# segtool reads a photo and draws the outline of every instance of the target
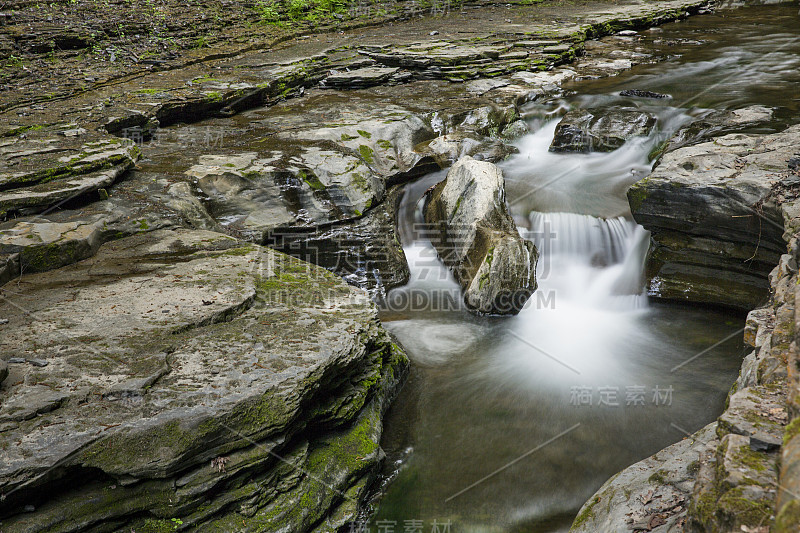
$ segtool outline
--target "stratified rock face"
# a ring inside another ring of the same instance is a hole
[[[425,221],[432,226],[431,240],[443,262],[449,267],[464,290],[464,300],[469,308],[480,313],[495,314],[517,314],[536,288],[535,273],[537,254],[535,247],[520,236],[506,206],[502,171],[493,164],[464,157],[451,168],[446,179],[435,187],[425,208]]]
[[[608,152],[618,149],[628,140],[634,137],[648,135],[656,123],[656,117],[640,111],[623,109],[606,111],[599,115],[585,109],[579,109],[568,112],[557,126],[550,148],[551,152]]]
[[[24,134],[3,143],[0,147],[0,221],[12,214],[27,214],[36,213],[113,184],[139,157],[140,151],[132,141],[98,134],[86,135],[86,130],[42,128],[29,130]]]
[[[325,270],[263,247],[247,245],[219,233],[193,230],[159,231],[106,243],[92,259],[43,274],[26,275],[14,289],[16,296],[0,301],[0,317],[11,321],[0,326],[0,356],[9,373],[0,388],[0,514],[3,531],[161,531],[174,528],[176,518],[186,527],[224,531],[283,531],[336,530],[352,519],[380,458],[381,411],[407,365],[405,355],[388,339],[366,294]]]
[[[651,176],[631,187],[628,196],[634,219],[652,233],[652,244],[648,267],[651,294],[670,299],[708,303],[720,303],[747,310],[758,306],[767,299],[768,274],[785,250],[783,217],[777,206],[789,189],[797,184],[797,176],[788,169],[787,161],[796,150],[800,139],[800,127],[795,126],[779,134],[759,136],[736,134],[719,137],[715,141],[682,148],[667,154]]]

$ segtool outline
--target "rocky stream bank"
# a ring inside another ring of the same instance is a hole
[[[705,1],[643,2],[468,6],[463,12],[292,40],[258,39],[240,28],[239,38],[151,61],[130,60],[122,74],[106,63],[89,66],[80,88],[48,76],[46,92],[23,75],[6,79],[0,106],[0,463],[1,531],[345,531],[358,516],[381,461],[382,416],[407,371],[408,359],[380,324],[373,300],[409,279],[395,221],[404,184],[469,156],[495,163],[514,151],[509,141],[528,131],[519,111],[525,103],[556,92],[564,80],[612,75],[638,62],[659,60],[637,49],[635,40],[595,41],[604,35],[638,30],[710,9]],[[657,296],[752,309],[770,282],[773,303],[750,314],[745,338],[754,346],[721,421],[609,481],[578,515],[573,530],[591,531],[666,530],[680,522],[704,531],[733,531],[737,526],[758,527],[777,514],[776,531],[793,531],[797,522],[793,436],[795,374],[793,286],[797,271],[793,175],[786,162],[800,132],[795,128],[769,137],[730,135],[711,142],[668,149],[654,175],[630,192],[633,217],[653,233],[650,290]],[[721,180],[729,181],[731,203],[706,202],[711,220],[693,221],[675,208],[710,198]],[[50,52],[15,29],[0,44],[41,56]],[[528,250],[524,291],[531,291],[534,251]],[[733,282],[721,292],[716,280],[721,271]],[[51,40],[67,43],[56,26]],[[666,511],[653,504],[680,502]],[[469,277],[482,290],[480,272]]]

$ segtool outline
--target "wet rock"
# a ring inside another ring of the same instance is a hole
[[[337,72],[328,76],[324,81],[325,86],[333,88],[363,88],[381,84],[387,82],[394,74],[398,72],[399,68],[375,67],[366,67],[343,72]]]
[[[209,213],[192,189],[189,183],[183,182],[173,184],[169,187],[168,192],[169,198],[165,201],[166,205],[182,214],[192,228],[214,231],[221,231],[220,225]]]
[[[720,303],[747,310],[758,306],[767,299],[768,273],[778,261],[786,246],[783,236],[784,218],[775,201],[782,195],[782,181],[789,175],[785,167],[785,154],[793,150],[800,138],[800,127],[795,126],[777,134],[760,136],[736,134],[721,137],[713,141],[679,149],[665,155],[661,163],[649,177],[631,187],[628,196],[634,219],[651,232],[652,244],[647,268],[650,294],[676,300]]]
[[[648,135],[656,123],[656,117],[640,111],[624,109],[610,110],[598,115],[594,112],[582,109],[569,111],[557,126],[550,148],[551,152],[608,152],[618,149],[628,140],[634,137]]]
[[[421,154],[430,155],[441,168],[447,168],[466,155],[474,158],[495,163],[501,161],[510,155],[517,152],[517,149],[499,140],[478,138],[461,133],[454,133],[438,137],[428,142],[422,143],[415,148]],[[521,128],[513,128],[515,133],[520,132]]]
[[[478,108],[465,113],[454,115],[450,120],[451,124],[450,131],[466,134],[476,134],[482,136],[494,137],[498,136],[511,124],[519,120],[519,113],[514,106],[504,106],[491,105]]]
[[[619,95],[625,97],[647,98],[656,99],[666,99],[672,97],[669,95],[645,90],[633,89],[627,89],[620,92]]]
[[[364,292],[348,286],[330,272],[273,251],[209,231],[178,230],[152,232],[104,244],[93,259],[44,274],[32,274],[15,290],[35,320],[7,302],[0,302],[0,314],[13,318],[0,337],[0,354],[48,362],[47,367],[19,366],[20,381],[0,388],[0,489],[6,496],[2,509],[4,530],[41,531],[57,527],[59,531],[164,529],[175,525],[169,520],[179,515],[185,527],[230,530],[269,522],[276,529],[307,531],[330,515],[345,521],[354,519],[358,506],[341,502],[362,499],[380,461],[381,414],[408,361],[378,324],[376,311]],[[20,514],[27,504],[36,509]]]
[[[657,147],[651,155],[651,160],[655,159],[665,152],[672,151],[684,146],[688,146],[709,140],[715,137],[748,129],[771,120],[774,113],[774,109],[763,106],[756,105],[734,110],[710,111],[696,120],[678,130],[669,141]]]
[[[470,157],[463,157],[451,168],[446,179],[433,189],[425,209],[425,220],[432,228],[432,242],[443,262],[449,267],[464,290],[464,301],[469,308],[479,313],[494,314],[517,314],[536,288],[535,269],[537,253],[533,245],[520,236],[506,206],[503,177],[500,169],[490,163],[477,161]]]
[[[311,147],[288,161],[279,161],[279,155],[261,158],[254,152],[226,155],[202,155],[198,162],[186,172],[187,176],[194,179],[197,187],[208,199],[209,211],[213,218],[261,242],[268,233],[279,227],[313,226],[360,216],[374,203],[382,200],[384,192],[383,182],[373,177],[369,168],[356,156]],[[184,204],[187,212],[194,212],[196,217],[203,218],[202,211],[196,211],[197,204],[192,202],[194,207]]]
[[[527,124],[524,120],[516,120],[503,129],[502,136],[504,139],[511,140],[515,140],[529,133],[530,130]]]
[[[656,533],[679,532],[687,513],[686,508],[689,502],[700,461],[713,445],[715,436],[715,424],[710,424],[688,439],[684,439],[633,465],[612,477],[582,507],[572,525],[569,533],[586,533],[620,531],[651,531]]]
[[[323,267],[340,275],[349,283],[367,290],[376,301],[382,299],[388,290],[406,284],[409,277],[409,269],[398,233],[395,214],[403,193],[402,186],[396,186],[387,195],[386,199],[363,217],[356,220],[308,230],[300,228],[274,232],[265,239],[265,244],[290,255]]]

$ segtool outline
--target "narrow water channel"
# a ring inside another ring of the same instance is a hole
[[[518,141],[519,153],[503,163],[509,204],[520,230],[539,247],[538,290],[522,313],[512,318],[473,317],[457,304],[457,286],[439,262],[420,225],[419,201],[426,189],[445,177],[443,172],[428,176],[407,188],[401,208],[403,243],[412,268],[411,283],[390,293],[381,316],[387,328],[401,340],[413,362],[411,377],[389,414],[383,444],[388,456],[385,489],[373,525],[393,525],[395,531],[421,524],[425,531],[449,522],[452,531],[566,532],[580,506],[609,476],[711,422],[719,413],[741,362],[743,317],[731,313],[648,301],[641,277],[650,236],[631,219],[624,191],[650,171],[648,153],[678,128],[709,111],[758,104],[775,108],[775,119],[760,130],[780,129],[798,112],[799,50],[797,5],[752,8],[692,19],[651,31],[643,38],[656,54],[669,54],[669,61],[636,67],[621,77],[572,83],[566,95],[530,105],[525,113],[533,132]],[[618,106],[643,108],[658,116],[658,128],[649,138],[637,138],[610,154],[552,154],[547,150],[559,117],[569,108],[612,108]],[[617,96],[625,87],[671,93],[671,100],[633,100]]]

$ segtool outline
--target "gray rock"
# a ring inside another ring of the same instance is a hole
[[[2,358],[47,359],[47,367],[18,366],[19,382],[0,388],[0,491],[6,495],[4,510],[34,505],[33,512],[3,516],[4,531],[83,531],[87,529],[122,530],[174,527],[169,518],[180,516],[185,527],[230,530],[267,521],[276,529],[305,531],[331,516],[352,521],[359,506],[342,504],[341,492],[352,500],[362,499],[380,461],[381,414],[408,362],[379,325],[376,310],[365,292],[348,286],[328,271],[279,253],[212,232],[188,230],[158,231],[104,244],[93,259],[43,274],[32,274],[16,289],[32,317],[7,303],[0,301],[0,313],[13,319],[0,336]],[[40,343],[28,343],[34,330]],[[104,501],[103,505],[84,505],[88,501]],[[22,438],[25,446],[10,446]]]
[[[498,136],[510,125],[519,120],[519,114],[514,105],[507,106],[488,105],[463,113],[454,115],[450,120],[451,126],[447,133],[456,132],[464,134],[476,134],[482,136],[494,137]]]
[[[601,114],[583,109],[569,111],[561,120],[556,128],[550,148],[551,152],[609,152],[621,147],[628,140],[634,137],[648,135],[656,124],[656,118],[649,114],[636,110],[621,109],[605,111]]]
[[[533,245],[520,236],[505,204],[504,181],[501,170],[491,163],[477,161],[468,156],[459,160],[449,171],[446,179],[437,185],[432,191],[425,209],[425,220],[432,228],[432,242],[443,262],[449,267],[464,290],[464,300],[468,308],[480,313],[493,314],[517,314],[536,288],[535,271],[537,252]]]
[[[737,134],[723,136],[714,141],[678,149],[665,155],[661,163],[649,177],[632,186],[627,195],[635,220],[651,232],[652,244],[648,265],[651,294],[669,299],[724,304],[747,310],[757,307],[767,299],[767,275],[785,250],[783,215],[775,202],[786,196],[782,182],[790,175],[785,166],[786,154],[794,150],[800,140],[800,127],[794,126],[778,134],[760,136]]]
[[[265,244],[290,255],[323,267],[340,275],[349,283],[366,290],[376,299],[381,299],[389,289],[406,284],[409,277],[409,269],[398,233],[395,214],[403,192],[402,186],[396,186],[387,193],[386,199],[360,219],[309,230],[296,229],[274,232],[267,237]]]
[[[315,127],[301,126],[295,131],[279,135],[288,140],[318,143],[323,142],[332,143],[341,148],[336,152],[342,152],[357,159],[388,185],[399,183],[420,175],[430,170],[430,163],[414,151],[414,147],[421,142],[432,139],[436,136],[429,122],[400,108],[388,106],[379,112],[373,112],[374,117],[360,117],[350,123],[331,127],[325,126]]]
[[[0,385],[1,385],[8,375],[8,365],[6,361],[2,359],[0,359]]]
[[[32,222],[22,219],[0,225],[0,254],[18,254],[20,267],[25,272],[42,272],[70,264],[92,256],[102,243],[102,236],[109,219],[99,216],[90,217],[78,222],[52,222],[42,219]]]
[[[760,452],[773,452],[779,450],[782,444],[782,440],[777,437],[760,432],[750,436],[750,447],[753,451]]]
[[[610,478],[580,510],[570,529],[570,533],[618,532],[637,530],[659,533],[676,533],[683,530],[682,525],[687,513],[686,506],[690,500],[699,463],[714,447],[716,424],[710,424],[689,438],[682,440],[631,466]]]
[[[169,197],[165,201],[166,205],[182,214],[193,228],[214,231],[222,231],[219,223],[213,219],[197,196],[193,192],[189,183],[185,182],[181,182],[173,184],[169,187],[168,192]]]
[[[457,132],[438,137],[430,141],[418,145],[416,149],[419,153],[431,156],[442,169],[448,167],[466,155],[474,158],[495,163],[501,161],[510,155],[517,152],[517,149],[497,139],[487,139]],[[521,130],[515,127],[513,132],[518,132]]]
[[[710,111],[677,131],[669,141],[657,147],[651,155],[651,160],[657,159],[664,153],[709,140],[715,137],[748,129],[771,120],[774,113],[774,109],[763,106],[756,105],[734,110]]]
[[[12,213],[32,213],[39,212],[50,206],[80,197],[86,194],[111,185],[139,159],[139,149],[131,140],[96,135],[94,140],[59,135],[60,130],[41,129],[24,136],[18,136],[0,146],[0,163],[3,169],[0,173],[0,220]]]
[[[389,67],[366,67],[348,71],[340,72],[329,75],[324,81],[326,86],[333,88],[363,88],[384,83],[390,79],[400,69]]]

